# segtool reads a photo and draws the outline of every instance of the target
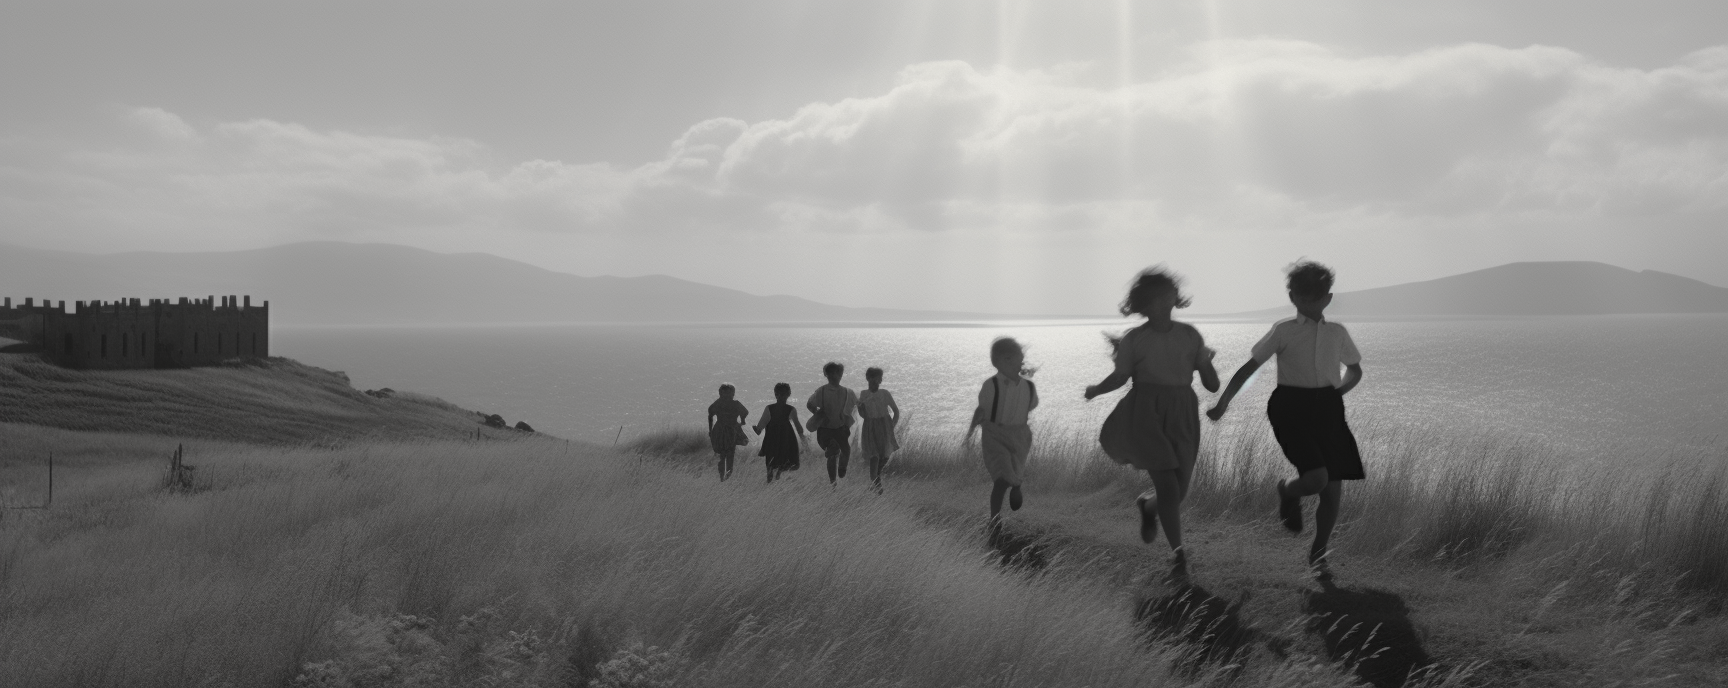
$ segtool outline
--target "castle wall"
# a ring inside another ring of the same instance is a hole
[[[137,298],[114,302],[78,302],[70,317],[62,316],[63,326],[52,332],[45,330],[44,349],[68,359],[65,365],[86,369],[118,369],[155,367],[151,350],[157,345],[156,334],[157,308],[141,304]]]
[[[26,299],[15,305],[9,297],[0,302],[0,336],[29,344],[38,344],[43,336],[43,323],[45,311],[49,310],[47,302],[39,306],[35,304],[33,298]]]
[[[254,308],[249,297],[228,297],[177,301],[128,299],[115,302],[76,302],[74,312],[66,313],[62,301],[59,308],[33,307],[0,309],[0,332],[16,320],[18,332],[32,335],[25,341],[40,346],[44,357],[63,366],[87,369],[172,368],[215,365],[227,359],[269,356],[268,302]],[[37,323],[33,332],[27,325]]]

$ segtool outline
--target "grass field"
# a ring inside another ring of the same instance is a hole
[[[905,510],[860,494],[838,497],[824,488],[718,483],[657,463],[549,440],[520,442],[364,445],[332,450],[231,448],[206,452],[200,464],[219,477],[197,494],[164,493],[140,467],[115,459],[110,480],[70,491],[53,512],[6,520],[0,581],[9,613],[0,622],[0,659],[12,686],[93,686],[306,685],[579,685],[602,678],[604,660],[646,657],[639,680],[660,669],[671,685],[1157,685],[1166,679],[1167,656],[1142,649],[1112,592],[1075,581],[1043,581],[1005,573],[987,564],[981,547],[950,532],[924,527]],[[1333,672],[1312,666],[1267,667],[1267,679],[1325,676],[1323,684],[1342,684]],[[671,651],[653,658],[648,645]]]
[[[1125,686],[1174,685],[1290,686],[1398,685],[1411,667],[1432,667],[1415,685],[1720,685],[1728,678],[1722,457],[1680,458],[1624,476],[1578,468],[1536,446],[1359,423],[1373,479],[1349,487],[1333,586],[1303,577],[1304,544],[1274,527],[1269,483],[1283,468],[1268,439],[1252,430],[1208,439],[1187,522],[1196,571],[1191,585],[1159,581],[1162,547],[1139,544],[1128,505],[1147,480],[1098,457],[1088,432],[1041,427],[1024,509],[1009,516],[1009,538],[988,544],[981,529],[987,482],[974,457],[953,439],[909,431],[882,498],[867,492],[857,472],[831,490],[817,458],[784,482],[762,485],[757,461],[741,456],[735,480],[718,483],[701,432],[675,429],[640,438],[624,452],[520,432],[473,440],[474,415],[429,399],[432,440],[365,432],[377,415],[406,435],[422,407],[361,406],[315,369],[210,369],[219,384],[185,383],[199,405],[325,414],[302,426],[267,417],[235,441],[220,432],[253,417],[238,409],[223,425],[120,414],[88,421],[105,432],[0,421],[0,499],[28,504],[39,495],[36,457],[53,450],[57,466],[54,508],[0,514],[0,672],[6,686]],[[167,454],[182,443],[196,469],[195,490],[164,489]],[[83,373],[68,383],[97,396],[124,385]],[[298,430],[330,422],[339,442]],[[70,400],[79,392],[35,381]]]
[[[1333,560],[1342,587],[1407,610],[1395,615],[1412,626],[1425,655],[1449,667],[1470,667],[1480,685],[1720,685],[1728,681],[1728,625],[1722,617],[1722,598],[1728,591],[1728,456],[1671,456],[1621,473],[1574,461],[1538,445],[1375,423],[1371,418],[1356,423],[1372,479],[1348,484]],[[1289,471],[1267,430],[1209,426],[1187,510],[1188,543],[1199,583],[1226,601],[1249,595],[1244,611],[1267,629],[1300,628],[1317,613],[1316,586],[1303,576],[1307,537],[1291,539],[1273,523],[1273,481]],[[1011,516],[1030,537],[1068,560],[1051,565],[1063,575],[1125,590],[1168,592],[1154,581],[1166,548],[1139,544],[1130,505],[1149,480],[1103,457],[1089,431],[1042,427],[1030,471],[1027,511]],[[988,485],[977,458],[957,440],[913,432],[889,471],[889,498],[932,516],[929,520],[962,529],[983,516]],[[695,470],[712,470],[701,431],[671,429],[637,440],[637,450],[681,460]],[[1320,658],[1333,654],[1325,639],[1310,639],[1308,651]],[[806,466],[806,480],[826,482],[821,465]]]

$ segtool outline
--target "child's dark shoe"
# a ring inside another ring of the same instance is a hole
[[[1142,493],[1136,500],[1136,506],[1140,516],[1140,538],[1143,543],[1149,544],[1153,542],[1156,537],[1157,526],[1156,503],[1152,498]]]
[[[1301,533],[1303,525],[1299,496],[1290,493],[1284,480],[1280,480],[1276,485],[1277,494],[1280,500],[1279,513],[1281,522],[1286,529],[1293,533]]]
[[[1310,562],[1310,573],[1315,580],[1322,583],[1330,583],[1333,579],[1333,573],[1326,559],[1322,557],[1314,560]]]
[[[1023,506],[1023,498],[1021,488],[1017,485],[1011,487],[1009,493],[1009,505],[1011,510],[1018,511]]]
[[[1190,574],[1188,560],[1183,549],[1177,548],[1170,559],[1170,567],[1165,579],[1166,583],[1175,584],[1187,583]]]

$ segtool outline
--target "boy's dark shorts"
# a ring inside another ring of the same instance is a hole
[[[850,426],[834,428],[823,427],[816,430],[817,443],[824,451],[826,456],[834,457],[846,452],[849,448]]]
[[[1347,424],[1342,396],[1335,387],[1307,388],[1279,385],[1271,396],[1268,405],[1268,416],[1276,438],[1288,461],[1301,473],[1318,468],[1326,468],[1329,480],[1362,480],[1365,474],[1357,442]]]

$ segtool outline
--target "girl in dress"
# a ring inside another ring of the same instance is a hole
[[[882,494],[883,490],[881,479],[882,471],[892,454],[898,447],[894,432],[901,414],[890,391],[880,388],[884,371],[878,367],[869,367],[866,372],[867,389],[859,394],[857,406],[863,422],[860,440],[862,453],[868,462],[873,489],[878,494]]]
[[[747,444],[748,440],[743,427],[748,410],[742,403],[734,399],[736,387],[724,382],[718,389],[719,398],[708,407],[707,421],[711,446],[717,457],[720,480],[725,481],[732,472],[736,446]]]
[[[1140,538],[1149,545],[1156,536],[1158,520],[1162,520],[1164,533],[1172,550],[1171,577],[1178,579],[1186,577],[1188,562],[1183,546],[1180,513],[1198,454],[1200,433],[1198,401],[1191,384],[1196,371],[1207,391],[1217,391],[1220,382],[1212,363],[1213,354],[1195,327],[1172,320],[1172,309],[1189,306],[1189,300],[1181,293],[1179,277],[1160,267],[1141,271],[1119,309],[1122,314],[1143,316],[1147,321],[1114,340],[1115,371],[1085,391],[1086,400],[1117,389],[1132,380],[1133,385],[1105,421],[1099,437],[1104,451],[1115,461],[1147,472],[1154,486],[1135,501],[1141,519]]]
[[[784,471],[799,469],[800,444],[806,441],[804,426],[799,422],[795,408],[786,403],[791,394],[790,384],[782,382],[773,386],[776,403],[765,407],[754,429],[759,436],[766,430],[758,455],[765,458],[768,483],[779,478]]]

